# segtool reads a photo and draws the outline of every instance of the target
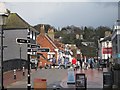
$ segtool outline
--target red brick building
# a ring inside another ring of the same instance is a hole
[[[50,31],[50,29],[48,34],[45,33],[44,24],[41,28],[40,26],[40,34],[38,35],[36,40],[38,45],[40,45],[40,48],[49,48],[49,52],[38,52],[40,51],[36,52],[43,55],[39,57],[41,58],[39,59],[41,63],[42,62],[43,67],[45,63],[48,64],[52,63],[46,59],[52,60],[51,59],[53,56],[54,54],[56,58],[56,62],[57,62],[58,56],[58,49],[53,40],[51,39],[55,39],[52,37],[54,37],[54,30],[52,30]],[[49,35],[50,32],[50,36]],[[51,36],[52,38],[50,38]],[[43,58],[44,57],[46,58]]]

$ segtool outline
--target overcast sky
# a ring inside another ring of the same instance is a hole
[[[6,2],[6,7],[12,12],[17,13],[25,20],[30,24],[33,26],[39,24],[49,24],[57,28],[59,27],[63,27],[68,25],[83,26],[90,26],[97,27],[101,25],[106,26],[112,27],[117,19],[118,19],[118,3],[116,2]]]

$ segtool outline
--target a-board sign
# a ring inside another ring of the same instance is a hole
[[[84,73],[79,73],[77,74],[76,72],[76,87],[82,88],[86,88],[86,78]]]
[[[113,82],[112,73],[110,72],[103,72],[103,88],[110,87],[112,87]]]

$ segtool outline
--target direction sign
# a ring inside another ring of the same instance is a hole
[[[50,51],[49,48],[39,48],[38,51],[41,52],[49,52]]]
[[[36,44],[32,44],[31,47],[32,48],[37,48],[37,45]]]
[[[24,43],[28,43],[28,40],[27,39],[17,38],[16,41],[18,43],[22,43],[20,44]]]
[[[37,52],[37,48],[32,48],[32,52]]]

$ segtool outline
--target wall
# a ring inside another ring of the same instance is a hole
[[[16,44],[16,38],[23,38],[27,39],[27,33],[28,33],[26,29],[22,30],[5,30],[4,33],[5,38],[4,39],[4,45],[7,45],[7,47],[8,48],[4,49],[4,61],[17,58],[20,58],[20,46],[17,42]],[[27,44],[21,44],[21,57],[22,59],[26,59],[27,61]]]

